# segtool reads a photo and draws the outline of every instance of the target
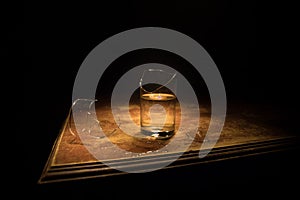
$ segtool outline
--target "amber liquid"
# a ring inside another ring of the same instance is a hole
[[[174,135],[175,123],[175,117],[176,97],[172,94],[167,94],[161,93],[153,94],[145,94],[141,95],[140,103],[141,105],[141,114],[140,118],[141,126],[141,131],[143,135],[154,137],[158,139],[164,139],[172,137]]]

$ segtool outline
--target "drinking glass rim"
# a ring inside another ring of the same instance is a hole
[[[176,71],[175,73],[171,73],[161,69],[155,69],[152,68],[144,70],[139,82],[140,88],[146,92],[148,92],[152,93],[162,88],[162,87],[166,87],[170,82],[172,82],[177,75]],[[165,73],[171,75],[171,78],[165,83],[159,87],[152,91],[151,92],[146,90],[146,89],[143,88],[143,83],[142,85],[143,79],[143,78],[146,72],[160,72]]]

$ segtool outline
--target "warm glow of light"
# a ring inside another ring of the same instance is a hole
[[[174,95],[170,94],[161,93],[158,93],[154,94],[143,94],[142,97],[143,99],[148,100],[152,100],[156,101],[154,100],[165,101],[172,100],[176,98]]]

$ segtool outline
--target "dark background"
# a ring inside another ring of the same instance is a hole
[[[216,1],[178,1],[102,1],[95,4],[86,2],[52,3],[43,3],[39,2],[25,3],[15,10],[18,15],[9,15],[10,21],[6,38],[10,45],[4,46],[5,56],[10,61],[13,78],[22,82],[15,87],[18,106],[17,121],[21,126],[15,129],[18,133],[14,137],[23,155],[16,166],[16,178],[11,179],[11,184],[20,188],[29,188],[27,192],[40,195],[66,191],[67,194],[75,189],[78,193],[103,192],[102,187],[109,193],[116,190],[112,188],[123,189],[129,180],[137,182],[128,186],[148,187],[154,182],[166,183],[166,190],[197,191],[197,184],[181,184],[194,179],[202,179],[199,187],[208,191],[212,183],[216,189],[231,191],[236,190],[244,190],[248,192],[263,191],[268,187],[270,192],[279,191],[284,186],[288,185],[289,179],[294,176],[296,172],[292,156],[280,155],[252,160],[243,160],[211,166],[204,169],[192,169],[188,172],[183,170],[166,173],[158,172],[151,175],[135,175],[131,177],[106,179],[102,182],[84,182],[73,185],[61,186],[59,190],[53,186],[40,186],[36,184],[48,157],[54,142],[71,105],[72,86],[78,69],[85,58],[92,49],[107,38],[122,31],[138,27],[153,26],[169,28],[179,31],[191,37],[201,44],[208,52],[216,63],[223,78],[226,89],[229,106],[240,102],[262,107],[267,106],[279,110],[284,116],[290,116],[291,125],[296,123],[297,87],[296,71],[284,46],[284,39],[289,38],[280,34],[287,31],[286,22],[282,17],[281,6],[269,4],[266,9],[254,1],[240,1],[236,0]]]

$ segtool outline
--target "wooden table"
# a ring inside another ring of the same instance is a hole
[[[172,167],[181,167],[198,164],[248,156],[253,156],[259,154],[279,151],[293,146],[294,136],[278,123],[281,118],[280,113],[275,113],[267,109],[259,109],[249,105],[236,105],[229,108],[223,130],[219,138],[213,134],[205,138],[208,127],[211,119],[210,105],[200,105],[200,111],[199,126],[193,134],[188,131],[176,131],[177,144],[175,148],[168,148],[168,144],[172,142],[172,138],[168,140],[155,140],[146,137],[142,138],[132,136],[123,132],[122,127],[126,122],[121,122],[114,118],[109,106],[96,104],[97,119],[106,137],[97,137],[97,134],[92,135],[87,132],[79,137],[76,131],[72,117],[71,112],[68,116],[58,136],[40,179],[38,183],[46,183],[91,178],[100,178],[105,176],[118,175],[127,173],[122,171],[113,169],[104,164],[103,161],[107,163],[119,166],[126,165],[144,165],[145,168],[157,163],[169,161],[172,163],[163,168],[166,170]],[[210,153],[204,158],[199,159],[199,150],[205,139],[206,142],[218,140],[216,144]],[[131,104],[129,108],[131,119],[134,123],[139,124],[139,108],[138,104]],[[120,107],[119,115],[125,115],[127,111],[128,107]],[[112,148],[111,143],[124,150],[119,152]],[[178,105],[176,119],[180,121],[180,108]],[[188,125],[189,120],[195,120],[187,117],[188,121],[180,123]],[[99,160],[95,154],[99,154],[103,160]],[[187,106],[187,109],[193,109],[193,106]],[[179,155],[175,162],[171,161]],[[93,150],[93,154],[89,151]]]

